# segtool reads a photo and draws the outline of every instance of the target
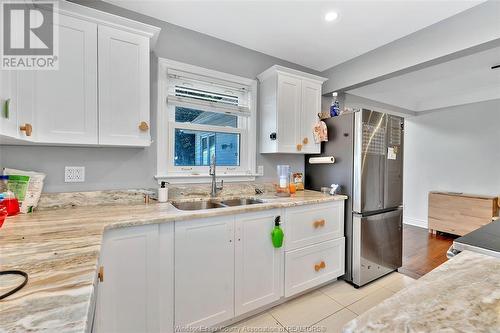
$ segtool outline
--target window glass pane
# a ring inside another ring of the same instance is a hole
[[[210,163],[210,157],[215,153],[217,165],[224,166],[240,166],[240,134],[234,133],[227,133],[204,131],[200,131],[181,129],[175,129],[175,145],[174,166],[208,166]]]
[[[203,111],[189,108],[181,107],[175,107],[175,122],[184,123],[189,123],[207,125],[212,125],[230,127],[237,128],[238,117],[234,115],[231,115],[220,113]]]

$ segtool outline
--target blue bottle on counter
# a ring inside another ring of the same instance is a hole
[[[331,117],[335,117],[340,115],[340,107],[339,102],[337,98],[337,92],[333,92],[335,93],[332,93],[332,103],[330,107],[330,115]]]

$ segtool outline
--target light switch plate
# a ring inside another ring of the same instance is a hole
[[[85,167],[81,166],[66,166],[65,169],[65,182],[84,182],[85,180]]]

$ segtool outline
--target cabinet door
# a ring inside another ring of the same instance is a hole
[[[94,144],[98,143],[97,131],[97,25],[89,22],[66,16],[59,15],[59,70],[20,71],[19,76],[19,98],[18,109],[20,113],[32,114],[34,120],[33,126],[33,135],[38,142],[52,143]]]
[[[175,326],[180,328],[204,326],[209,327],[234,317],[234,217],[223,216],[219,217],[187,221],[175,222]]]
[[[3,135],[15,138],[19,138],[20,134],[18,122],[17,105],[17,71],[0,70],[0,134]]]
[[[174,222],[169,223],[163,223],[159,225],[159,237],[160,243],[159,247],[160,259],[159,285],[160,285],[158,293],[159,295],[159,332],[164,332],[166,333],[175,331],[174,326]]]
[[[271,238],[271,233],[274,227],[274,221],[276,217],[280,215],[280,210],[271,210],[266,212],[253,213],[239,216],[235,222],[236,231],[235,264],[235,315],[237,316],[271,303],[280,299],[283,294],[283,260],[284,252],[283,247],[279,248],[274,248]]]
[[[149,118],[149,38],[108,27],[99,26],[98,38],[99,52],[99,142],[102,144],[117,145],[146,146],[150,144]]]
[[[96,332],[132,332],[159,332],[159,300],[161,296],[159,277],[160,258],[159,253],[159,226],[157,224],[110,230],[105,233],[101,255],[101,263],[104,269],[104,279],[99,284],[97,325]]]
[[[320,144],[315,143],[313,135],[313,127],[318,121],[318,115],[321,111],[321,84],[320,84],[306,80],[302,80],[302,99],[301,118],[300,122],[301,126],[300,136],[300,140],[302,144],[302,151],[305,153],[320,153]]]
[[[300,150],[298,150],[297,145],[301,143],[300,138],[300,129],[301,89],[301,80],[294,77],[279,73],[278,75],[277,112],[278,130],[277,132],[278,152],[283,153],[300,153]]]

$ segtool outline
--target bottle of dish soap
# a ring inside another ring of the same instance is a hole
[[[331,117],[335,117],[340,115],[340,106],[339,102],[337,98],[337,92],[333,92],[332,95],[332,103],[330,107],[330,115]]]
[[[281,248],[283,244],[284,235],[283,231],[280,226],[280,216],[275,217],[275,226],[271,234],[272,242],[274,247],[277,248]]]
[[[165,185],[169,183],[162,180],[160,188],[158,190],[158,202],[163,203],[167,202],[168,200],[168,189]]]

